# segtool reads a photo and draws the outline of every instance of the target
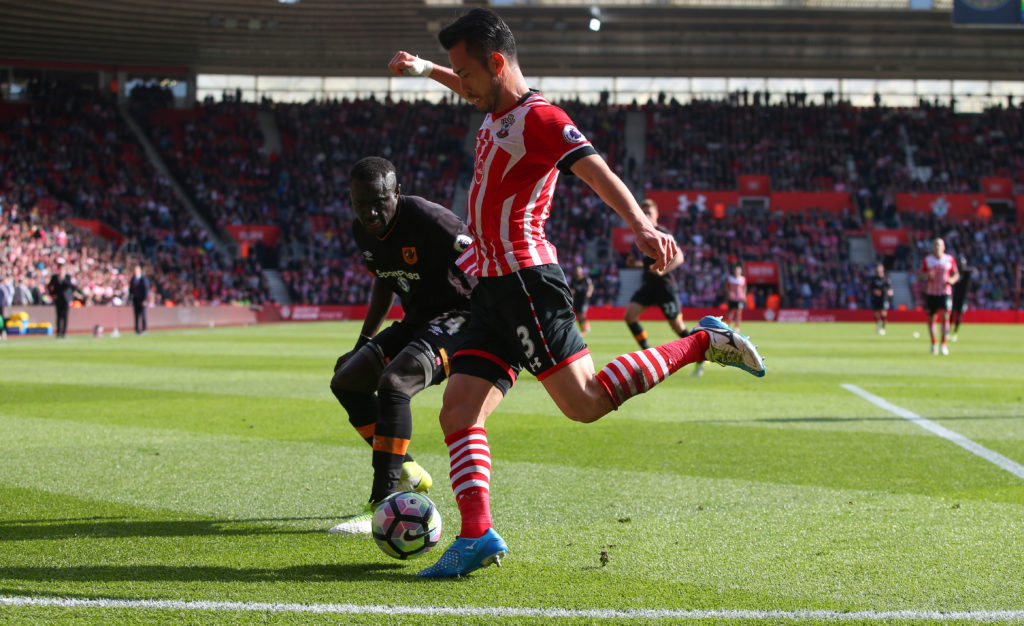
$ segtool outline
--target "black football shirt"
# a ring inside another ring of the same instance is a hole
[[[469,310],[470,295],[476,280],[467,276],[455,265],[455,261],[472,241],[465,224],[448,209],[420,197],[400,195],[395,215],[386,232],[380,235],[370,234],[357,220],[353,221],[352,230],[354,238],[362,253],[363,259],[371,273],[390,287],[400,298],[406,318],[426,321],[451,310]]]
[[[633,252],[636,257],[642,259],[643,264],[642,283],[642,288],[648,290],[666,291],[673,294],[678,292],[678,286],[675,277],[671,271],[661,276],[651,272],[650,269],[657,261],[653,258],[648,256],[640,251],[638,247],[634,245]],[[657,230],[665,234],[672,235],[669,230],[661,226],[656,226]]]

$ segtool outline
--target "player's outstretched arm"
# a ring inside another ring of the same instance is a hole
[[[451,68],[439,65],[405,51],[398,51],[389,63],[388,67],[391,73],[396,76],[419,76],[428,77],[443,85],[459,95],[465,98],[461,85],[461,81]]]
[[[394,301],[394,293],[388,285],[379,279],[375,279],[371,291],[369,305],[362,329],[361,334],[370,337],[375,336],[383,323]]]
[[[642,211],[631,193],[622,181],[599,155],[591,154],[574,163],[571,170],[597,193],[599,197],[624,219],[629,227],[633,230],[637,247],[645,254],[655,259],[652,270],[660,275],[672,270],[683,262],[682,252],[672,236],[658,231]]]
[[[335,372],[354,355],[364,345],[375,336],[390,310],[394,300],[394,293],[386,284],[376,278],[372,286],[368,310],[361,331],[354,348],[339,357],[336,362],[334,369]]]

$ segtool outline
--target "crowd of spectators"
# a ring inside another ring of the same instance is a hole
[[[364,100],[298,104],[272,103],[246,104],[230,98],[221,102],[207,101],[187,112],[135,109],[158,150],[221,232],[231,225],[270,224],[280,228],[280,242],[274,259],[293,301],[315,304],[365,302],[371,278],[364,272],[350,229],[354,216],[347,202],[348,171],[360,157],[379,154],[395,163],[404,195],[418,195],[450,207],[456,185],[466,163],[464,146],[470,107],[461,104],[397,103]],[[262,132],[267,123],[280,138],[280,150],[270,151]]]
[[[139,265],[152,284],[152,303],[158,305],[184,305],[246,303],[265,290],[261,275],[240,260],[222,266],[206,260],[200,248],[180,247],[174,250],[158,247],[146,252],[137,247],[119,246],[54,214],[41,211],[38,204],[21,205],[14,198],[25,200],[26,196],[9,189],[0,193],[0,281],[10,285],[15,295],[13,304],[39,305],[52,303],[45,287],[51,274],[60,268],[69,273],[80,291],[81,304],[112,305],[129,305],[128,288],[133,267]]]
[[[16,228],[37,232],[72,232],[71,219],[94,220],[116,231],[117,246],[107,251],[100,246],[80,255],[69,249],[57,252],[63,256],[113,263],[119,272],[103,279],[100,272],[87,278],[102,293],[116,293],[133,253],[146,260],[160,301],[170,303],[261,302],[266,290],[257,267],[222,256],[216,251],[214,239],[174,195],[170,182],[154,168],[122,118],[112,97],[97,90],[64,83],[36,82],[30,86],[31,104],[5,106],[0,117],[0,191],[3,195],[4,233],[13,237]],[[49,267],[43,258],[35,264]],[[47,258],[53,254],[48,245]]]
[[[473,108],[453,99],[440,103],[364,100],[293,104],[210,99],[189,110],[169,110],[159,88],[138,93],[131,109],[171,172],[214,230],[208,232],[172,191],[172,185],[150,163],[111,99],[94,90],[39,84],[30,106],[14,113],[0,110],[0,185],[7,209],[6,253],[45,233],[48,255],[18,269],[20,277],[48,271],[54,254],[106,264],[111,277],[122,276],[133,259],[145,259],[163,302],[261,302],[271,297],[261,271],[263,263],[278,267],[292,301],[313,304],[365,303],[371,283],[351,236],[352,212],[347,199],[348,171],[357,159],[375,153],[396,163],[403,194],[420,195],[456,210],[456,190],[466,185],[471,164],[467,140]],[[620,176],[635,189],[735,189],[738,174],[769,174],[774,190],[846,191],[854,194],[856,210],[850,214],[758,212],[731,207],[721,216],[694,209],[668,220],[689,259],[677,272],[684,306],[714,306],[722,301],[724,278],[735,263],[770,260],[779,263],[780,287],[752,287],[758,305],[775,292],[785,306],[824,308],[867,307],[866,265],[850,262],[848,239],[870,220],[908,228],[913,241],[889,262],[893,269],[914,269],[923,241],[944,234],[953,253],[967,255],[978,268],[972,301],[991,308],[1008,307],[1013,269],[1021,260],[1020,228],[997,220],[965,225],[931,216],[897,214],[893,194],[904,190],[975,191],[982,175],[1017,176],[1024,165],[1022,110],[997,108],[976,116],[961,116],[942,106],[914,109],[854,108],[840,102],[809,106],[799,97],[772,104],[696,101],[686,105],[664,100],[626,107],[560,103]],[[595,305],[617,300],[623,258],[610,252],[612,232],[621,222],[586,185],[568,175],[559,179],[547,232],[566,267],[584,264],[596,279]],[[229,226],[273,224],[281,231],[278,248],[236,258],[221,258],[215,239],[230,243]],[[71,218],[99,220],[119,231],[126,243],[110,250],[69,236]],[[639,112],[647,123],[646,151],[640,164],[626,152],[626,118]],[[110,284],[91,289],[91,302],[117,299],[122,278],[110,278]],[[52,243],[67,237],[85,248],[80,255]],[[12,206],[24,207],[12,220]]]
[[[722,101],[695,101],[684,105],[674,101],[647,104],[643,109],[647,117],[646,156],[648,188],[673,188],[699,190],[736,189],[738,174],[769,174],[774,191],[857,191],[863,188],[885,191],[973,192],[979,190],[981,178],[987,176],[1013,176],[1019,193],[1024,182],[1019,173],[1024,169],[1024,107],[994,107],[980,114],[959,114],[949,107],[923,105],[914,109],[856,108],[840,101],[831,105],[805,105],[792,98],[769,105],[744,105]]]
[[[991,176],[1011,178],[1016,193],[1024,193],[1024,108],[995,107],[975,115],[957,115],[949,107],[922,107],[909,111],[901,111],[898,119],[907,132],[907,142],[912,148],[912,161],[915,167],[907,177],[898,181],[902,191],[955,192],[976,193],[981,187],[981,177]]]

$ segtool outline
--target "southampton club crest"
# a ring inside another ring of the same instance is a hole
[[[512,124],[514,124],[515,120],[514,114],[510,114],[506,116],[500,120],[502,127],[496,134],[498,138],[504,138],[508,137]]]

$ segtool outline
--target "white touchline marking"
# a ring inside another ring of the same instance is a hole
[[[0,606],[27,606],[73,608],[186,610],[326,614],[358,614],[498,617],[584,618],[599,619],[718,619],[726,620],[747,619],[861,621],[914,620],[987,622],[1024,619],[1024,610],[991,610],[944,612],[933,610],[860,611],[848,612],[829,610],[758,610],[582,609],[487,607],[455,607],[274,603],[164,600],[88,599],[46,597],[0,597]]]
[[[1020,478],[1024,478],[1024,466],[969,439],[934,422],[893,404],[852,384],[841,383],[841,387],[898,416],[908,420],[933,433],[983,458]]]

